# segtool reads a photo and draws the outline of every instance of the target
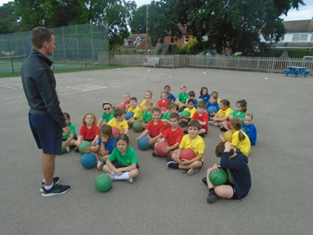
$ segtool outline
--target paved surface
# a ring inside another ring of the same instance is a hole
[[[167,170],[165,159],[153,158],[150,151],[140,151],[135,142],[138,133],[130,132],[131,144],[137,151],[140,167],[140,174],[132,185],[126,182],[113,182],[113,190],[105,194],[97,192],[94,186],[94,180],[99,173],[96,169],[86,171],[80,164],[80,155],[73,152],[58,157],[56,163],[56,175],[61,176],[61,183],[72,185],[71,191],[64,195],[44,199],[39,192],[41,178],[41,153],[36,147],[28,125],[27,115],[28,107],[23,94],[20,78],[0,78],[0,118],[1,124],[0,195],[1,207],[0,234],[137,234],[141,235],[178,234],[312,234],[312,222],[312,118],[313,82],[312,77],[287,77],[283,74],[275,74],[196,69],[164,69],[128,68],[121,69],[61,74],[56,75],[62,110],[69,112],[78,132],[81,125],[81,118],[85,112],[94,112],[98,118],[102,112],[101,105],[104,100],[110,101],[115,105],[123,101],[123,92],[129,92],[141,101],[146,89],[153,90],[153,100],[158,101],[160,92],[166,84],[171,85],[173,94],[178,94],[180,84],[186,84],[188,90],[193,90],[198,94],[202,85],[207,86],[209,91],[216,90],[220,93],[220,97],[229,99],[233,108],[237,100],[245,98],[248,103],[248,109],[255,114],[254,122],[258,130],[258,143],[252,149],[249,159],[249,164],[252,176],[252,188],[248,196],[241,201],[220,200],[212,205],[207,204],[206,199],[209,190],[200,182],[208,167],[220,161],[214,156],[214,149],[219,140],[220,129],[211,127],[205,139],[206,147],[204,168],[191,178],[177,170]]]

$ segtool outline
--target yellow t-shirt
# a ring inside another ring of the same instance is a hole
[[[138,107],[140,106],[136,106],[136,108],[132,109],[134,108],[130,106],[128,110],[128,112],[133,112],[134,113],[134,117],[137,119],[140,119],[142,115],[142,110]]]
[[[123,132],[124,134],[124,129],[128,129],[128,124],[126,120],[124,119],[123,121],[117,122],[116,123],[115,118],[111,119],[108,123],[108,125],[112,126],[110,127],[115,127],[119,129],[122,135]]]
[[[232,142],[231,144],[235,147],[239,149],[244,155],[248,157],[249,154],[251,149],[251,143],[249,137],[242,131],[246,138],[244,140],[240,141],[239,138],[239,131],[235,131],[232,136]]]
[[[226,110],[224,110],[220,109],[217,113],[219,113],[224,112],[225,114],[225,116],[229,117],[233,111],[229,106]]]
[[[143,114],[145,110],[146,112],[146,99],[145,99],[141,102],[140,107],[142,111]],[[152,107],[154,107],[154,103],[152,103]],[[151,99],[150,102],[152,102]]]
[[[198,154],[204,154],[205,146],[205,144],[203,140],[199,135],[192,141],[190,141],[189,134],[185,135],[184,136],[180,143],[179,148],[183,149],[187,148],[192,149],[195,153],[196,156],[198,156]],[[203,158],[201,160],[203,163],[204,159],[204,155]]]
[[[185,108],[184,111],[188,111],[190,114],[190,116],[188,117],[192,118],[194,114],[197,110],[195,107],[191,109],[187,108]]]

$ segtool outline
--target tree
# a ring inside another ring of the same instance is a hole
[[[0,34],[5,34],[15,32],[18,28],[18,18],[20,17],[16,17],[14,14],[14,2],[9,2],[0,7]]]
[[[147,5],[145,5],[140,7],[133,13],[132,19],[130,23],[131,32],[137,34],[141,34],[146,33],[146,29],[147,9]],[[148,6],[149,8],[149,5]]]

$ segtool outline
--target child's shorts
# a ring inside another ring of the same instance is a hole
[[[68,139],[62,138],[62,142],[66,141]],[[74,137],[73,140],[77,140],[77,137]]]
[[[62,128],[52,117],[48,116],[37,115],[29,113],[29,121],[30,127],[38,148],[42,150],[44,154],[58,155],[61,154],[62,134]]]
[[[238,198],[238,197],[234,184],[233,184],[227,180],[228,181],[224,184],[227,185],[231,186],[233,190],[233,194],[232,198],[229,198],[233,200],[244,199],[242,198],[247,197],[245,196],[247,195],[241,196],[241,198]]]
[[[119,169],[118,168],[126,167],[127,166],[123,166],[117,161],[115,161],[111,163],[115,166],[115,168]],[[138,163],[136,163],[136,168],[139,169],[140,168]]]

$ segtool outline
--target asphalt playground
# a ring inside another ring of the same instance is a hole
[[[219,142],[220,128],[209,126],[209,133],[204,139],[206,144],[204,165],[200,172],[192,176],[188,176],[180,171],[167,169],[166,159],[151,157],[151,150],[143,151],[138,149],[135,138],[140,134],[130,131],[131,146],[135,148],[139,160],[140,172],[133,184],[126,182],[113,182],[113,189],[106,193],[99,193],[94,186],[94,180],[100,173],[96,168],[91,170],[84,169],[80,163],[80,154],[73,151],[57,157],[55,175],[59,176],[62,184],[70,184],[72,188],[67,194],[43,199],[39,190],[42,177],[41,168],[41,151],[37,149],[29,127],[27,118],[28,108],[23,91],[20,77],[0,78],[0,109],[1,135],[0,168],[0,235],[25,234],[33,235],[42,234],[101,234],[112,235],[127,234],[131,235],[222,234],[246,235],[257,234],[312,234],[312,211],[313,207],[312,192],[313,165],[312,148],[313,86],[312,75],[307,78],[288,76],[282,74],[260,73],[189,68],[174,69],[136,68],[129,68],[56,74],[58,92],[62,110],[69,113],[78,133],[83,113],[92,112],[99,118],[103,111],[101,105],[103,101],[109,101],[116,105],[123,101],[123,93],[128,92],[141,102],[145,90],[151,90],[153,94],[153,102],[159,100],[160,93],[165,85],[171,85],[173,95],[177,95],[180,84],[187,84],[187,91],[194,90],[198,96],[201,86],[207,86],[210,92],[214,90],[218,91],[221,99],[225,98],[231,101],[231,107],[235,109],[237,100],[246,99],[249,111],[253,112],[255,124],[258,130],[257,146],[253,146],[249,158],[249,165],[252,177],[252,187],[248,196],[241,201],[220,200],[210,206],[206,201],[209,189],[200,181],[205,175],[206,169],[219,161],[214,154],[215,147]]]

